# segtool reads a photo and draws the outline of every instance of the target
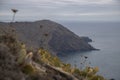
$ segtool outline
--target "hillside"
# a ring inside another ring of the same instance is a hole
[[[52,53],[61,53],[68,52],[81,51],[85,51],[94,50],[94,48],[90,45],[89,45],[87,41],[89,39],[82,37],[80,37],[75,34],[60,24],[57,23],[49,20],[39,20],[41,21],[29,22],[18,22],[12,23],[12,28],[15,28],[16,34],[17,32],[18,39],[27,45],[27,48],[37,49],[41,47],[42,47],[48,50]],[[7,28],[9,31],[10,23],[5,23],[1,22],[0,24],[0,28],[2,28],[6,30],[7,32]]]
[[[70,64],[66,64],[60,61],[56,56],[52,56],[49,52],[43,49],[42,48],[37,51],[36,52],[27,50],[26,45],[17,40],[17,39],[14,34],[7,34],[2,32],[2,35],[0,32],[0,80],[106,80],[103,77],[96,74],[98,72],[98,68],[96,67],[93,68],[91,67],[86,66],[86,68],[82,70],[75,68],[71,67],[71,65]]]

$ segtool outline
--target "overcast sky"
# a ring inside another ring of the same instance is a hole
[[[56,21],[120,21],[120,0],[0,0],[0,21],[11,21],[12,16],[13,14],[11,10],[13,8],[15,8],[19,10],[17,14],[16,15],[16,21],[31,21],[45,19],[50,19]]]

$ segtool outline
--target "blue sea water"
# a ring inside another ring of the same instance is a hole
[[[97,73],[102,75],[106,78],[109,79],[114,78],[116,80],[120,80],[120,22],[73,22],[67,23],[67,22],[65,23],[61,23],[64,25],[69,29],[75,33],[80,36],[87,36],[93,40],[92,44],[91,42],[90,44],[94,47],[98,49],[100,49],[100,51],[94,51],[82,52],[70,53],[67,55],[59,56],[62,61],[66,63],[69,63],[73,65],[75,64],[79,67],[81,66],[80,63],[80,56],[83,55],[88,56],[88,60],[91,62],[91,66],[98,66],[100,70],[100,71]]]

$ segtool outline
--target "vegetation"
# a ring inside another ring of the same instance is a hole
[[[81,70],[77,68],[72,68],[70,64],[65,64],[59,60],[57,56],[54,56],[50,55],[50,53],[42,49],[41,48],[38,52],[40,55],[40,59],[47,64],[60,68],[64,71],[69,73],[75,76],[80,79],[82,78],[88,80],[106,80],[101,76],[96,74],[99,70],[99,68],[97,67],[91,67],[87,66],[89,67],[86,66],[83,70]]]
[[[29,64],[28,64],[24,66],[23,65],[22,71],[26,74],[31,74],[35,73],[35,70],[33,66]]]

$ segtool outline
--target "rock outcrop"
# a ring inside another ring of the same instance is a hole
[[[80,37],[86,42],[93,42],[91,41],[93,40],[88,37]]]

